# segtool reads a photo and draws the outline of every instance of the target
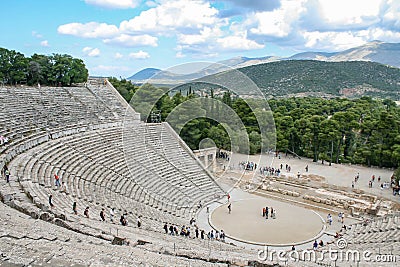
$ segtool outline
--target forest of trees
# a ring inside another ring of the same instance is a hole
[[[376,100],[369,97],[364,97],[357,99],[346,99],[342,98],[328,99],[306,97],[304,98],[276,98],[268,100],[271,111],[274,119],[276,130],[276,149],[284,153],[288,151],[293,152],[300,156],[312,158],[316,161],[323,160],[327,162],[363,164],[368,166],[391,167],[398,167],[400,163],[400,108],[391,100]],[[259,127],[254,114],[247,103],[251,101],[232,96],[226,91],[222,97],[213,96],[212,90],[209,97],[217,99],[212,106],[202,104],[202,99],[192,92],[183,93],[179,92],[173,95],[164,94],[156,103],[152,110],[160,110],[163,121],[180,104],[190,100],[194,103],[198,103],[197,107],[190,105],[185,112],[200,114],[198,118],[189,121],[183,128],[181,132],[182,139],[193,149],[198,149],[199,142],[206,138],[212,139],[219,148],[230,149],[231,141],[227,133],[223,120],[224,114],[220,112],[218,103],[225,104],[231,107],[244,123],[250,142],[250,154],[259,153],[261,148],[261,137]],[[128,101],[138,88],[132,85],[123,85],[126,91],[123,95]],[[163,89],[145,83],[145,86],[149,95]],[[233,138],[243,138],[240,136],[233,136]],[[129,80],[123,83],[130,84]],[[134,108],[136,103],[132,103]],[[268,149],[268,145],[263,147]]]
[[[88,75],[88,71],[85,66],[84,62],[80,59],[74,58],[70,55],[52,54],[51,56],[35,54],[30,57],[26,57],[22,53],[0,47],[0,82],[11,85],[22,84],[26,84],[31,85],[35,84],[50,85],[54,86],[58,85],[69,86],[75,83],[79,83],[87,81]]]

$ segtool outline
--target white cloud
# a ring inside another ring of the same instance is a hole
[[[363,37],[349,31],[345,32],[305,32],[304,35],[306,41],[305,46],[309,48],[315,48],[327,50],[333,50],[338,51],[351,48],[357,46],[362,45],[366,43],[366,39]]]
[[[32,31],[32,36],[39,39],[42,38],[44,38],[42,37],[44,36],[39,33],[35,31]]]
[[[123,56],[121,53],[117,52],[114,54],[114,58],[116,59],[120,59],[124,57]]]
[[[40,44],[41,46],[45,47],[49,47],[49,45],[48,40],[43,40],[45,41],[41,41]]]
[[[136,0],[85,0],[85,3],[96,6],[114,9],[120,9],[135,8],[137,5],[138,4]]]
[[[293,24],[298,20],[300,16],[305,10],[303,6],[305,0],[298,1],[282,0],[280,8],[276,9],[272,11],[262,12],[258,12],[254,14],[250,14],[245,23],[250,25],[254,23],[257,25],[250,28],[250,32],[256,35],[264,35],[276,37],[285,37],[289,35],[293,28],[292,24]]]
[[[156,7],[157,5],[157,3],[153,1],[146,1],[145,4],[149,7]]]
[[[187,56],[185,55],[180,51],[178,52],[177,52],[175,56],[177,57],[175,58],[183,58]]]
[[[211,28],[209,27],[204,27],[200,32],[199,34],[180,34],[180,33],[177,35],[179,44],[191,45],[205,43],[209,41],[210,41],[210,39],[216,38],[223,35],[223,33],[219,27],[215,27]]]
[[[133,59],[146,59],[150,57],[150,55],[146,52],[141,50],[137,52],[133,52],[129,54],[129,57]]]
[[[158,38],[145,34],[146,35],[141,35],[133,36],[125,34],[122,34],[118,36],[110,39],[105,39],[102,41],[106,44],[128,47],[149,46],[155,47],[159,44],[157,44]]]
[[[357,26],[368,26],[376,22],[377,22],[381,4],[383,0],[368,0],[368,3],[364,0],[334,0],[336,1],[328,0],[319,0],[318,2],[320,10],[319,11],[320,16],[324,21],[322,22],[334,26],[341,26],[339,27],[348,26],[354,27]]]
[[[72,23],[61,25],[57,28],[58,33],[66,35],[71,35],[79,37],[88,38],[110,38],[118,34],[118,29],[115,25],[111,25],[104,23],[91,22],[83,24],[74,22],[76,23]]]
[[[391,0],[387,0],[382,6],[382,11],[383,9],[382,20],[383,26],[388,28],[394,30],[400,31],[400,3],[399,1]]]
[[[217,42],[222,50],[240,50],[238,51],[245,50],[249,50],[260,49],[264,48],[264,45],[248,39],[247,38],[246,36],[226,36],[228,37],[221,38],[217,40]]]
[[[175,1],[165,1],[156,7],[142,12],[137,16],[127,21],[122,21],[120,24],[120,30],[127,33],[154,32],[164,35],[175,33],[179,29],[201,29],[207,25],[213,25],[219,21],[217,17],[218,11],[216,8],[210,6],[210,3],[198,0],[197,1],[187,0]]]
[[[175,47],[175,57],[214,57],[220,54],[235,51],[242,51],[266,48],[266,43],[274,43],[276,47],[292,47],[298,50],[314,50],[336,51],[360,45],[373,40],[400,42],[400,0],[293,0],[255,1],[250,3],[245,0],[223,0],[220,5],[214,5],[214,2],[206,0],[145,0],[140,2],[144,10],[137,15],[116,25],[98,22],[80,23],[76,22],[62,25],[57,28],[59,33],[85,38],[95,38],[108,45],[116,47],[138,47],[147,50],[143,47],[157,47],[160,40],[168,44],[176,40]],[[104,0],[84,0],[89,4],[112,8],[132,7],[140,1],[124,0],[120,1]],[[133,54],[132,59],[137,56],[145,58],[149,55],[141,50]],[[115,53],[114,58],[119,59],[123,55],[119,53]],[[32,32],[32,36],[37,36],[37,32]]]
[[[82,50],[83,53],[87,56],[92,57],[96,57],[100,55],[100,50],[97,48],[88,47],[84,47]]]

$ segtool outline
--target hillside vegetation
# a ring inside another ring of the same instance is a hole
[[[383,98],[390,98],[394,100],[400,100],[400,69],[387,66],[378,63],[358,61],[348,62],[327,62],[307,60],[290,60],[288,61],[283,61],[254,65],[239,69],[258,85],[266,96],[283,96],[302,95],[325,96],[339,96],[344,95],[349,97],[356,96],[369,96]]]

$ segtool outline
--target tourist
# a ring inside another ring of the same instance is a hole
[[[73,207],[72,208],[75,215],[77,215],[77,203],[75,202],[73,202]]]
[[[175,225],[173,229],[174,231],[174,233],[177,237],[178,233],[178,229],[176,225]]]
[[[320,239],[319,246],[322,247],[324,246],[324,242],[321,240]]]
[[[165,232],[165,234],[168,234],[168,226],[166,222],[163,227],[163,228]]]
[[[103,222],[105,221],[105,214],[104,209],[103,207],[100,213],[100,217]]]
[[[186,235],[184,236],[189,237],[190,237],[191,231],[191,229],[189,225],[187,228],[186,226]]]
[[[318,246],[317,240],[315,240],[315,242],[313,244],[313,249],[316,250],[317,250]]]
[[[186,230],[185,226],[183,226],[181,227],[180,236],[185,236],[186,232]]]
[[[205,231],[203,230],[202,229],[200,233],[201,239],[205,239]]]
[[[141,226],[141,218],[140,220],[141,216],[138,216],[137,221],[137,227],[140,228]]]
[[[227,197],[228,202],[230,202],[230,197],[231,197],[229,193],[228,192]]]
[[[54,174],[55,184],[55,186],[61,186],[59,179],[60,179],[58,175],[56,174]]]
[[[228,206],[228,211],[230,215],[231,212],[231,202]]]
[[[67,187],[65,183],[63,182],[62,182],[60,190],[60,192],[65,193],[67,193]]]
[[[220,235],[220,240],[224,242],[225,240],[225,234],[223,230],[221,230]]]
[[[2,145],[6,144],[9,140],[7,137],[1,136],[0,137],[0,145]]]
[[[293,244],[291,250],[294,251],[295,251],[295,246]]]
[[[270,215],[272,219],[276,219],[276,215],[275,211],[271,206],[271,210],[270,213],[272,215]]]
[[[4,166],[4,174],[6,179],[6,183],[9,183],[10,179],[10,172],[7,167],[8,166]]]
[[[88,219],[89,217],[89,207],[86,207],[84,211],[84,217],[85,215]]]
[[[309,169],[308,165],[306,165],[305,170],[307,173]]]
[[[196,238],[199,238],[199,231],[198,227],[196,227],[195,232]]]
[[[115,209],[114,211],[115,208],[111,208],[110,211],[110,221],[113,222],[115,213]]]
[[[328,221],[329,225],[332,225],[332,220],[333,222],[331,214],[328,214],[327,219],[327,223]]]
[[[263,207],[262,212],[262,216],[265,217],[266,211],[265,207]]]
[[[266,219],[268,219],[269,213],[269,209],[270,208],[266,207]]]
[[[48,199],[50,207],[53,208],[54,206],[52,202],[52,200],[53,196],[51,194],[49,197],[49,201]]]
[[[121,225],[126,226],[126,221],[123,214],[122,214],[120,218],[120,221]]]
[[[297,178],[300,179],[300,172],[297,173]]]

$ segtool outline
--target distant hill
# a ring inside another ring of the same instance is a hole
[[[152,77],[156,77],[151,82],[155,84],[173,84],[177,82],[183,82],[220,72],[232,68],[240,68],[248,66],[272,62],[288,60],[314,60],[334,62],[343,61],[368,61],[375,62],[400,68],[400,43],[386,43],[378,41],[373,41],[361,46],[338,52],[329,53],[325,52],[305,52],[299,53],[287,58],[281,58],[273,56],[269,56],[252,58],[240,56],[217,62],[216,64],[210,66],[205,69],[190,75],[177,74],[166,71],[162,71],[158,69],[150,68],[142,70],[127,79],[129,79],[136,83],[141,83],[145,82]]]
[[[263,63],[272,62],[279,60],[279,58],[273,57],[252,58],[242,57],[236,57],[230,59],[221,61],[210,65],[199,71],[192,73],[188,74],[184,74],[174,73],[170,70],[162,70],[154,68],[147,68],[140,71],[136,73],[127,79],[139,84],[143,83],[148,82],[155,84],[163,85],[174,84],[178,82],[184,82],[195,79],[210,75],[233,68],[243,67],[251,65]]]
[[[298,97],[311,96],[328,98],[341,97],[353,98],[356,97],[369,96],[375,98],[388,98],[396,101],[400,101],[400,68],[393,67],[374,62],[358,61],[329,62],[310,60],[286,60],[249,66],[237,69],[249,77],[257,85],[267,98],[274,97]],[[213,89],[214,95],[222,96],[228,89],[217,85],[220,84],[228,84],[235,93],[243,97],[252,97],[257,94],[253,87],[247,88],[241,76],[230,71],[227,71],[207,76],[202,79],[180,85],[174,89],[186,93],[191,88],[196,94],[203,95],[209,95]]]
[[[258,85],[266,96],[303,96],[308,95],[332,97],[337,96],[355,97],[364,96],[369,96],[383,98],[390,98],[394,100],[400,100],[400,69],[374,62],[358,61],[329,62],[305,60],[289,60],[249,66],[239,69]]]
[[[129,80],[146,80],[162,71],[161,69],[153,68],[147,68],[142,70],[127,78]]]
[[[290,57],[287,59],[306,60],[312,60],[331,61],[335,62],[340,61],[370,61],[392,66],[400,68],[400,43],[386,43],[378,41],[373,41],[361,46],[342,51],[342,52],[331,53],[317,52],[310,52],[300,53]]]
[[[337,54],[339,53],[337,53],[315,52],[303,52],[294,55],[288,58],[285,59],[290,60],[322,60],[324,59],[326,61],[330,58]]]

